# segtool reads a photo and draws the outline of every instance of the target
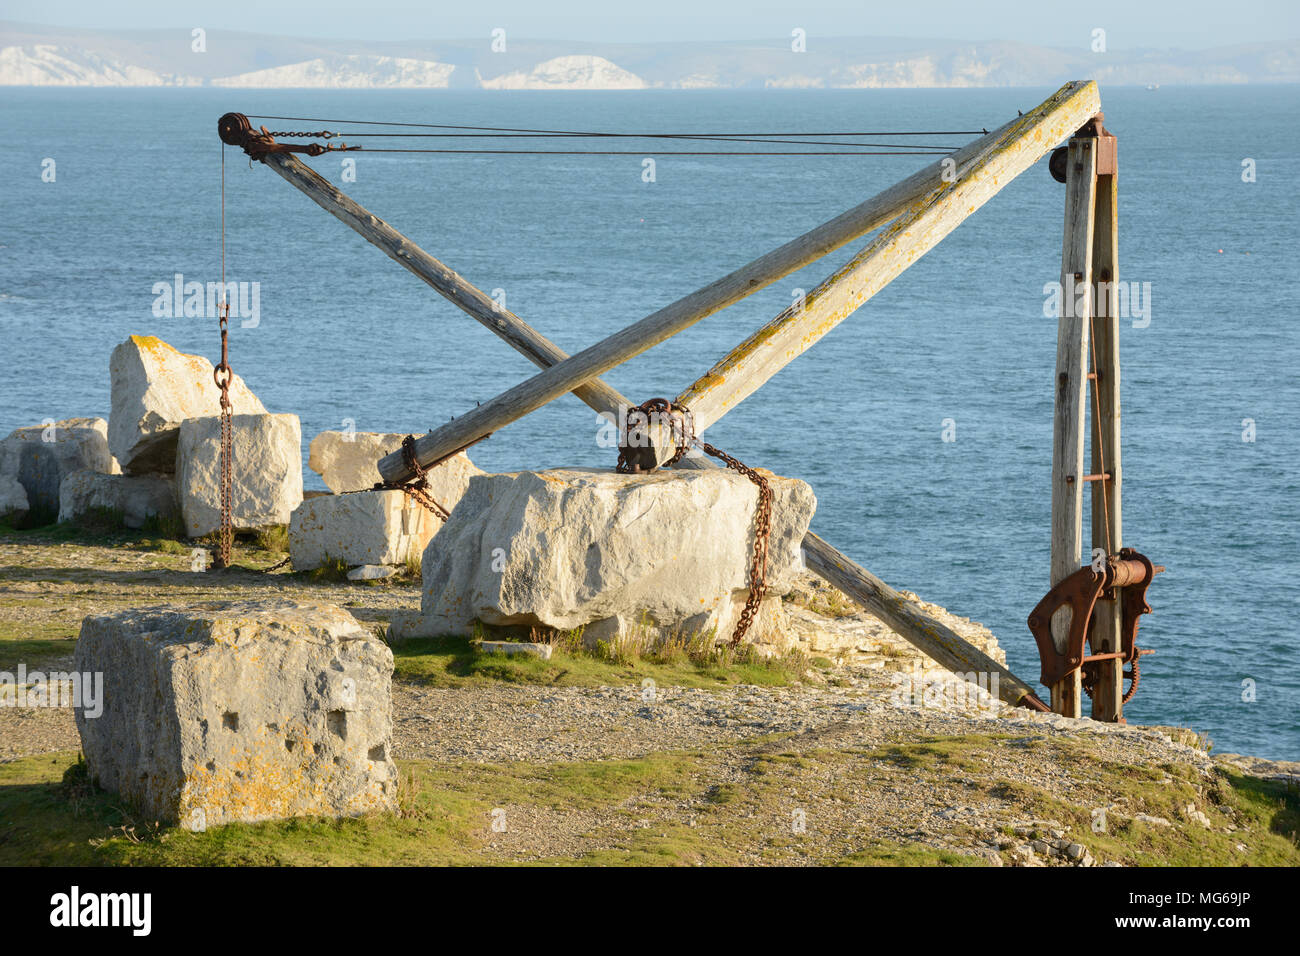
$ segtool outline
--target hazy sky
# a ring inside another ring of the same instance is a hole
[[[1103,0],[1067,5],[1055,0],[909,0],[886,2],[871,0],[638,0],[472,0],[421,2],[417,0],[318,0],[309,4],[292,0],[221,0],[215,3],[171,0],[3,0],[0,16],[10,20],[66,26],[126,29],[195,27],[336,38],[385,39],[456,39],[486,36],[496,26],[519,38],[560,38],[602,41],[640,41],[787,38],[794,27],[803,27],[809,36],[900,36],[967,40],[1003,39],[1054,46],[1087,47],[1093,27],[1106,28],[1108,45],[1114,49],[1175,46],[1189,48],[1300,37],[1300,0]]]

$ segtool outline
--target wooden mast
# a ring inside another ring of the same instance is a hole
[[[1120,375],[1118,293],[1117,143],[1113,137],[1103,133],[1098,139],[1098,154],[1092,267],[1094,276],[1093,319],[1091,324],[1093,368],[1095,373],[1091,467],[1092,473],[1110,475],[1090,484],[1092,533],[1092,547],[1114,555],[1122,548]],[[1092,692],[1092,718],[1107,722],[1123,722],[1123,662],[1111,660],[1097,662],[1098,678]],[[1120,636],[1122,588],[1116,588],[1110,600],[1103,596],[1094,609],[1091,645],[1094,654],[1120,651]]]
[[[1118,291],[1117,143],[1103,128],[1099,113],[1069,141],[1065,173],[1066,191],[1054,411],[1050,582],[1053,587],[1087,563],[1098,566],[1122,548],[1120,391]],[[1097,655],[1121,651],[1122,588],[1101,595],[1093,609],[1085,653]],[[1093,662],[1092,718],[1109,722],[1122,721],[1123,662],[1112,659]],[[1068,661],[1075,669],[1051,688],[1052,710],[1070,717],[1082,716],[1080,661]],[[1059,654],[1065,652],[1071,612],[1063,607],[1052,617],[1052,638]],[[1089,553],[1083,552],[1083,485],[1089,485],[1091,527]],[[1085,472],[1084,455],[1090,406],[1092,422],[1090,468]]]
[[[1079,569],[1083,562],[1082,539],[1082,515],[1086,406],[1088,330],[1091,310],[1093,237],[1095,209],[1096,160],[1095,139],[1077,136],[1069,141],[1055,385],[1051,490],[1051,541],[1050,586],[1054,586]],[[1051,687],[1051,706],[1054,712],[1078,718],[1082,696],[1078,667]],[[1069,608],[1060,608],[1051,621],[1053,641],[1059,653],[1066,652],[1071,616]]]

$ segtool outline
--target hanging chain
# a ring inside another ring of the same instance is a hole
[[[229,304],[226,298],[225,212],[225,145],[221,149],[221,221],[220,244],[222,299],[219,321],[221,348],[221,363],[214,368],[214,382],[220,390],[221,445],[220,458],[220,525],[218,541],[218,553],[213,563],[214,568],[227,568],[231,564],[233,541],[233,528],[231,510],[232,488],[232,407],[229,395],[229,386],[232,374],[228,359],[228,330]]]
[[[673,455],[662,463],[664,467],[671,467],[680,461],[692,445],[699,448],[707,454],[722,461],[726,467],[744,476],[758,486],[759,496],[755,517],[755,541],[748,577],[749,593],[731,638],[731,645],[737,646],[751,626],[767,590],[766,578],[771,524],[772,493],[770,484],[765,476],[712,445],[699,439],[694,433],[693,414],[685,405],[660,398],[646,401],[628,412],[629,426],[633,415],[639,415],[644,419],[647,436],[652,414],[667,419],[675,449]],[[616,470],[621,473],[638,473],[642,469],[633,460],[632,448],[625,444],[620,447]]]
[[[213,565],[217,568],[230,567],[233,545],[232,502],[232,404],[229,397],[229,386],[232,374],[228,359],[228,303],[223,303],[220,321],[221,347],[221,362],[214,370],[214,379],[221,392],[220,403],[221,413],[220,502],[221,512],[218,553]]]

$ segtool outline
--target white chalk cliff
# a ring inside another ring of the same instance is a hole
[[[486,89],[532,90],[587,90],[642,89],[647,86],[644,80],[600,56],[586,55],[570,55],[557,57],[540,63],[529,72],[515,71],[488,78],[479,77],[481,86]]]
[[[810,38],[806,53],[792,53],[787,42],[635,43],[595,45],[554,40],[512,40],[508,54],[493,53],[484,38],[440,41],[406,40],[381,43],[207,31],[205,49],[194,49],[190,30],[111,31],[42,26],[0,21],[0,86],[212,86],[228,88],[480,88],[500,90],[546,90],[906,88],[1056,86],[1068,79],[1093,78],[1105,84],[1300,83],[1300,40],[1285,39],[1192,51],[1132,49],[1093,54],[1086,44],[1064,49],[1001,41],[962,43],[949,40],[866,37]]]
[[[157,72],[87,50],[44,44],[26,46],[6,46],[0,49],[0,85],[47,86],[128,86],[137,87],[156,86],[201,85],[202,79]]]
[[[213,86],[248,88],[321,88],[344,89],[396,87],[411,88],[446,88],[456,66],[442,62],[383,56],[348,55],[326,58],[320,58],[211,80]]]

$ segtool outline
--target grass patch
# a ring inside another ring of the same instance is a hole
[[[127,529],[120,524],[120,515],[99,508],[97,512],[72,521],[31,528],[18,528],[0,525],[0,540],[23,544],[44,545],[70,543],[111,548],[128,547],[138,550],[158,550],[166,553],[189,554],[194,546],[185,540],[177,519],[162,520],[151,516],[140,529]]]
[[[983,769],[983,765],[974,761],[974,755],[986,753],[1000,741],[1013,739],[1009,734],[970,734],[953,737],[934,737],[906,743],[887,746],[872,752],[869,756],[888,761],[908,770],[935,771],[967,770],[974,771]]]
[[[963,867],[988,866],[988,861],[958,852],[917,845],[900,844],[892,841],[882,841],[866,849],[848,854],[834,861],[834,865],[843,866],[928,867],[945,866]]]
[[[532,827],[548,827],[553,814],[588,814],[597,818],[590,831],[574,834],[561,854],[529,854],[529,863],[573,865],[740,865],[758,854],[776,859],[798,857],[800,841],[779,835],[786,812],[777,792],[784,782],[746,787],[745,799],[717,799],[707,782],[715,755],[685,751],[628,760],[575,762],[550,765],[401,762],[398,812],[343,820],[311,818],[220,827],[194,834],[144,819],[119,799],[92,786],[78,755],[66,753],[29,758],[0,766],[0,865],[293,866],[502,864],[513,862],[509,836],[492,831],[493,820],[503,818],[507,831],[528,838]],[[870,844],[828,861],[848,865],[967,865],[977,861],[959,854],[885,842]],[[754,814],[754,789],[776,815]],[[684,803],[697,809],[677,810]]]
[[[347,582],[348,564],[341,559],[327,557],[321,566],[301,573],[308,580],[315,583],[334,583]]]
[[[266,552],[280,555],[287,554],[289,550],[289,537],[287,525],[276,524],[258,531],[254,537],[257,547]]]
[[[20,540],[38,539],[36,543],[75,541],[79,543],[113,545],[141,538],[161,538],[171,540],[184,539],[184,524],[179,516],[148,516],[139,529],[126,528],[124,511],[102,507],[92,507],[74,519],[66,522],[57,522],[57,513],[30,514],[17,524],[7,518],[0,521],[0,534],[12,533]]]
[[[156,553],[159,557],[157,569],[192,571],[191,563],[196,550],[205,550],[215,555],[218,544],[215,534],[191,540],[186,537],[179,519],[159,519],[153,516],[139,530],[112,526],[112,521],[68,522],[29,529],[17,529],[0,524],[0,542],[40,546],[71,544],[112,549],[125,549]],[[284,556],[284,550],[269,550],[265,545],[279,546],[280,540],[273,529],[256,535],[238,535],[234,545],[233,562],[258,571],[279,562]],[[89,576],[93,579],[98,570],[93,567],[53,568],[49,577],[40,579],[60,580]]]
[[[72,657],[75,649],[76,634],[66,638],[45,640],[7,640],[0,637],[0,671],[15,672],[20,663],[25,664],[28,671],[39,669],[43,663],[52,660]]]
[[[122,528],[108,530],[86,527],[76,521],[35,526],[25,523],[17,525],[9,524],[0,527],[0,538],[16,543],[53,544],[72,542],[110,546],[120,543],[127,535]]]
[[[139,540],[137,547],[141,550],[149,550],[168,555],[192,555],[195,546],[184,541],[170,538],[152,538],[146,537]]]
[[[79,630],[79,623],[66,624],[51,622],[36,624],[0,620],[0,670],[13,672],[21,662],[30,670],[49,660],[70,657],[73,653]]]
[[[1095,858],[1142,866],[1300,866],[1300,788],[1217,769],[1209,779],[1187,764],[1133,765],[1104,760],[1083,741],[1054,738],[1046,749],[1056,764],[1086,769],[1087,777],[1072,800],[1064,801],[1025,781],[1002,780],[989,792],[1024,806],[1036,818],[1057,820],[1071,828],[1072,839],[1087,846]],[[1094,811],[1105,807],[1105,825],[1101,832],[1093,831]],[[1168,821],[1170,826],[1139,819],[1139,815]],[[1205,814],[1210,826],[1204,826],[1190,810]]]
[[[799,587],[785,596],[783,600],[801,607],[825,617],[836,619],[851,617],[861,612],[862,608],[857,603],[833,586],[815,580],[807,587]]]
[[[662,686],[707,687],[741,684],[788,684],[799,675],[780,660],[769,662],[761,657],[701,662],[685,659],[662,662],[644,659],[616,658],[599,653],[554,649],[550,661],[522,654],[485,653],[475,647],[467,637],[448,636],[436,638],[416,638],[394,644],[395,677],[439,687],[464,687],[486,682],[586,687],[637,684],[649,679]]]
[[[853,801],[898,773],[952,783],[952,756],[963,749],[969,758],[1010,744],[1011,738],[973,736],[924,740],[916,766],[895,766],[888,750],[855,750],[830,746],[798,751],[799,740],[739,743],[631,759],[540,764],[401,761],[398,812],[345,820],[305,819],[220,827],[198,835],[154,823],[91,784],[76,753],[48,754],[0,765],[0,865],[40,864],[123,865],[437,865],[510,863],[712,865],[799,862],[851,866],[971,866],[987,862],[971,851],[877,838],[857,821]],[[1059,821],[1097,857],[1141,865],[1297,865],[1300,798],[1295,787],[1229,773],[1206,778],[1187,765],[1152,767],[1108,765],[1094,749],[1068,740],[1057,750],[1053,739],[1041,757],[1059,769],[1089,750],[1088,779],[1064,802],[1024,782],[970,782],[1013,802],[1011,813]],[[1126,822],[1115,813],[1105,834],[1091,833],[1088,810],[1101,786],[1113,803],[1128,802]],[[1209,830],[1186,818],[1178,806],[1193,801],[1212,819]],[[792,832],[791,808],[806,809],[807,833]],[[1130,819],[1139,811],[1172,820],[1167,828]],[[493,832],[492,823],[503,812],[507,832]],[[949,834],[958,840],[970,834],[957,823]],[[735,756],[750,757],[737,777]]]
[[[400,576],[410,581],[418,582],[422,582],[422,552],[418,550],[407,556]]]
[[[642,793],[678,793],[688,789],[700,758],[694,754],[654,755],[638,760],[573,763],[554,766],[402,763],[399,812],[341,820],[307,818],[258,824],[233,824],[196,834],[146,821],[115,797],[92,786],[77,755],[62,752],[0,765],[0,865],[137,865],[172,866],[287,865],[443,865],[510,862],[491,850],[493,811],[505,807],[507,828],[515,808],[567,810],[610,808]]]

